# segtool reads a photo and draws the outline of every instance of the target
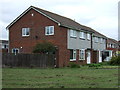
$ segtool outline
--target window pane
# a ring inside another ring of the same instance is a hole
[[[73,50],[70,50],[70,59],[73,59]]]
[[[70,36],[73,36],[73,30],[70,30]]]
[[[76,50],[74,50],[73,53],[73,59],[76,59]]]
[[[25,28],[23,28],[22,31],[22,35],[25,35]]]
[[[76,31],[74,29],[73,34],[73,36],[76,37]]]
[[[30,32],[29,28],[26,28],[26,35],[29,35],[30,33]]]
[[[79,58],[82,60],[86,59],[85,58],[85,50],[80,50],[80,53]]]
[[[54,29],[51,25],[50,30],[50,34],[53,34],[53,31]]]
[[[87,34],[87,39],[90,40],[90,34]]]
[[[49,27],[46,27],[46,34],[49,34]]]

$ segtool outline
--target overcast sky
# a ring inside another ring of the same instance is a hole
[[[25,10],[30,6],[35,6],[52,12],[65,16],[74,20],[80,23],[81,24],[88,26],[105,35],[108,37],[112,38],[117,40],[118,38],[118,4],[119,0],[0,0],[0,34],[2,31],[2,36],[0,36],[0,39],[8,39],[8,31],[6,31],[5,27],[9,24]]]

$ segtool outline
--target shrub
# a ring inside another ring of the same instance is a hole
[[[110,61],[109,62],[110,65],[120,65],[120,56],[115,56],[117,57],[112,57]]]
[[[70,62],[69,65],[71,68],[80,68],[80,65],[72,62]]]
[[[52,43],[48,42],[42,42],[44,43],[40,43],[35,46],[33,50],[33,53],[48,53],[53,52],[51,53],[55,52],[56,48],[55,47]]]
[[[102,65],[100,64],[96,64],[92,63],[94,64],[90,64],[87,66],[92,67],[100,67]]]
[[[107,61],[103,62],[99,63],[99,64],[104,65],[109,65],[109,63],[110,62]]]

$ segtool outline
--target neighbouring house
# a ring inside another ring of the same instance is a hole
[[[120,51],[120,41],[118,41],[118,51]]]
[[[8,44],[8,40],[0,40],[0,52],[4,53],[8,53],[8,49],[9,45]]]
[[[118,41],[114,39],[111,38],[107,38],[107,46],[105,47],[107,47],[105,52],[104,53],[105,57],[104,61],[108,61],[112,58],[111,57],[115,55],[118,50]]]
[[[56,66],[59,67],[63,67],[68,65],[70,61],[71,62],[74,62],[80,64],[86,64],[102,62],[102,54],[106,49],[106,36],[103,35],[89,27],[82,25],[73,20],[68,18],[51,12],[32,6],[31,6],[26,10],[11,23],[7,26],[7,30],[9,31],[9,53],[32,53],[33,49],[36,44],[41,43],[45,41],[53,43],[56,48],[57,46],[56,55]]]
[[[100,33],[94,30],[94,33],[92,39],[93,37],[92,41],[93,39],[92,47],[93,45],[93,63],[98,63],[103,62],[104,57],[103,59],[104,54],[103,54],[106,50],[106,43],[107,37]]]

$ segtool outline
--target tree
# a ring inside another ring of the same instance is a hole
[[[42,42],[44,43],[40,43],[35,46],[33,50],[33,53],[54,53],[56,50],[55,46],[51,43],[49,42]]]

